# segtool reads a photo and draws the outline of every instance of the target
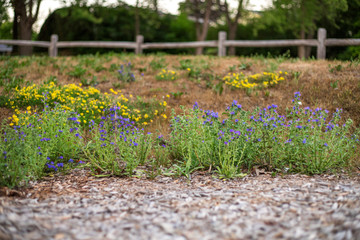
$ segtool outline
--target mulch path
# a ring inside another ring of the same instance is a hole
[[[32,183],[27,189],[18,190],[0,189],[0,239],[210,239],[360,239],[360,178],[344,176],[318,176],[290,175],[274,177],[268,174],[249,176],[242,179],[225,181],[217,179],[206,173],[196,172],[190,181],[184,178],[174,178],[159,176],[152,180],[141,178],[94,178],[87,169],[74,169],[69,175],[60,175]]]

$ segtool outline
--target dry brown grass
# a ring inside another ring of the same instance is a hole
[[[109,57],[100,56],[97,64],[109,69],[112,64],[119,65],[129,61],[134,65],[134,70],[137,81],[120,85],[124,95],[140,96],[146,99],[155,95],[160,98],[172,93],[184,92],[182,96],[178,98],[171,97],[168,101],[169,106],[178,110],[180,105],[191,107],[196,100],[202,108],[217,111],[223,111],[226,105],[235,100],[242,104],[244,109],[248,110],[273,104],[279,105],[281,111],[290,106],[295,91],[301,91],[303,106],[314,108],[320,107],[333,113],[338,107],[344,110],[343,117],[353,119],[357,127],[360,123],[360,67],[359,62],[318,61],[312,60],[307,61],[258,58],[249,58],[229,57],[223,58],[204,56],[199,57],[193,56],[180,56],[166,55],[161,57],[152,55],[146,56],[121,55]],[[212,80],[213,84],[217,83],[228,73],[231,66],[247,63],[251,64],[250,68],[242,71],[246,74],[260,73],[271,69],[277,71],[286,71],[293,76],[297,71],[299,78],[291,77],[272,89],[254,91],[250,94],[240,89],[235,90],[225,87],[223,92],[220,96],[212,88],[206,88],[206,80],[190,80],[187,76],[187,71],[177,69],[180,65],[179,60],[190,59],[195,67],[200,68],[203,73],[208,73],[216,76],[219,80]],[[46,80],[51,76],[56,76],[60,84],[80,83],[80,79],[69,76],[68,72],[84,58],[82,57],[59,57],[42,66],[38,64],[36,58],[29,66],[17,69],[15,74],[26,74],[26,80],[39,84]],[[99,83],[96,87],[104,92],[108,92],[110,88],[114,88],[114,84],[119,83],[116,71],[112,72],[105,70],[96,73],[91,67],[83,66],[89,70],[84,77],[90,80],[96,76]],[[150,61],[164,58],[168,69],[173,69],[179,73],[179,78],[174,82],[156,80],[155,75],[161,70],[155,70],[150,67]],[[140,77],[140,68],[147,68],[144,77]],[[330,72],[331,68],[341,64],[341,69]],[[0,60],[0,67],[5,62]]]

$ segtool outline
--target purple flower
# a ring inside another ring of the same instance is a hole
[[[65,165],[63,163],[59,163],[58,162],[57,167],[63,167]]]
[[[304,138],[302,142],[304,144],[306,144],[306,138]]]
[[[82,138],[79,133],[76,133],[75,136],[79,138]]]
[[[68,161],[69,163],[73,163],[75,161],[73,159],[69,159]]]
[[[75,121],[79,120],[75,117],[71,117],[69,118],[68,119],[68,120]]]

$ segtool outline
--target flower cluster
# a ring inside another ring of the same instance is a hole
[[[241,72],[240,74],[236,73],[230,73],[226,76],[223,79],[224,83],[228,85],[235,88],[246,88],[250,89],[255,88],[265,88],[270,87],[276,85],[280,82],[285,80],[284,76],[288,74],[285,72],[280,71],[279,73],[264,72],[261,74],[256,74],[248,76],[246,76]]]
[[[134,82],[135,80],[135,76],[131,69],[132,67],[131,62],[126,63],[128,64],[121,65],[119,71],[118,69],[119,76],[118,74],[118,79],[122,81],[123,82]]]
[[[171,70],[162,69],[161,72],[160,72],[156,75],[156,79],[160,81],[173,81],[177,79],[178,75],[175,71]]]
[[[120,107],[112,107],[105,116],[102,117],[102,121],[98,124],[94,124],[90,130],[92,141],[85,149],[84,152],[90,161],[90,165],[95,172],[99,171],[113,175],[132,175],[135,168],[146,160],[150,149],[150,138],[144,133],[144,129],[140,129],[135,126],[135,122],[130,120],[129,118],[125,118],[120,115],[121,111]]]
[[[188,167],[195,168],[203,168],[216,167],[220,174],[228,176],[231,171],[235,175],[242,167],[249,168],[255,165],[263,166],[271,170],[282,171],[289,168],[291,172],[300,172],[308,174],[322,173],[348,167],[352,159],[356,154],[359,144],[358,133],[352,134],[351,127],[353,121],[349,120],[340,125],[341,109],[337,110],[332,117],[328,116],[329,112],[320,108],[312,109],[308,107],[301,108],[300,92],[295,92],[294,105],[287,115],[280,115],[277,110],[278,106],[274,104],[262,109],[257,109],[251,112],[244,111],[241,105],[235,101],[229,106],[224,114],[227,118],[220,118],[217,112],[200,109],[196,102],[191,113],[173,117],[172,126],[171,140],[174,151],[173,155],[186,160],[184,168]]]
[[[52,107],[58,102],[64,110],[75,112],[79,115],[78,118],[79,122],[83,125],[88,125],[90,121],[100,122],[101,117],[105,115],[107,110],[110,106],[115,105],[121,109],[121,116],[129,118],[137,122],[145,125],[151,122],[153,118],[165,111],[166,103],[157,105],[155,100],[150,104],[154,107],[147,109],[145,108],[140,110],[136,107],[136,103],[132,102],[119,91],[110,90],[111,94],[107,93],[103,94],[98,90],[92,87],[82,88],[81,85],[70,84],[61,86],[51,82],[49,84],[45,84],[38,86],[34,85],[15,90],[12,99],[9,99],[7,105],[15,110],[15,114],[11,117],[12,125],[26,124],[26,121],[20,121],[18,108],[28,106],[27,112],[30,113],[31,106],[47,106]]]
[[[57,171],[64,168],[66,161],[78,158],[78,154],[81,148],[81,144],[83,140],[81,127],[78,115],[62,109],[60,104],[56,104],[54,108],[46,107],[43,110],[36,113],[32,112],[30,108],[26,109],[29,111],[19,113],[19,122],[21,124],[4,127],[4,134],[0,134],[0,152],[3,152],[4,157],[0,157],[0,164],[6,164],[6,168],[0,168],[0,183],[13,184],[17,184],[23,180],[36,179],[44,175],[45,172],[52,171]]]

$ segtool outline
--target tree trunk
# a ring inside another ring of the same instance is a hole
[[[31,24],[27,21],[22,21],[21,19],[20,24],[20,39],[25,40],[31,40],[32,38],[32,24]],[[28,56],[32,55],[33,51],[33,47],[31,46],[19,46],[19,54],[23,56]]]
[[[228,25],[228,34],[229,40],[235,40],[236,38],[237,31],[238,25],[238,21],[241,16],[242,16],[244,0],[238,0],[238,5],[236,14],[234,19],[231,19],[229,6],[227,2],[227,0],[225,0],[224,4],[226,20]],[[235,47],[231,46],[233,47],[229,47],[229,55],[234,56],[236,53]],[[220,0],[217,0],[217,3],[220,8],[222,8],[222,4],[221,4]],[[247,4],[247,1],[245,1],[245,4]]]
[[[305,51],[305,46],[301,45],[303,46],[298,46],[298,55],[299,59],[302,59],[306,57],[305,54],[306,54]],[[305,30],[302,28],[300,32],[300,39],[305,39]]]
[[[200,25],[197,18],[196,30],[197,36],[197,41],[205,41],[207,36],[210,19],[211,9],[212,5],[212,1],[210,0],[206,0],[206,7],[204,20],[201,28],[201,23]],[[196,48],[196,55],[202,55],[203,53],[203,47],[200,47]]]
[[[140,23],[139,8],[139,0],[136,1],[135,12],[135,42],[136,40],[137,35],[141,34],[140,33]]]
[[[309,46],[307,46],[305,50],[305,58],[309,58],[311,54],[311,47]],[[307,39],[313,39],[314,35],[314,31],[312,31],[308,34],[307,35]]]
[[[18,18],[19,18],[17,13],[14,8],[14,14],[13,27],[12,25],[13,34],[12,32],[13,38],[14,40],[18,40],[19,39],[18,30]],[[14,45],[13,48],[13,53],[17,53],[18,51],[18,46]]]
[[[159,13],[158,6],[158,0],[153,0],[154,9],[157,14]]]
[[[228,36],[229,40],[235,40],[237,31],[237,26],[238,26],[237,22],[233,22],[229,24],[229,32]],[[236,50],[234,46],[230,47],[229,48],[229,55],[231,56],[235,56],[236,54]]]

